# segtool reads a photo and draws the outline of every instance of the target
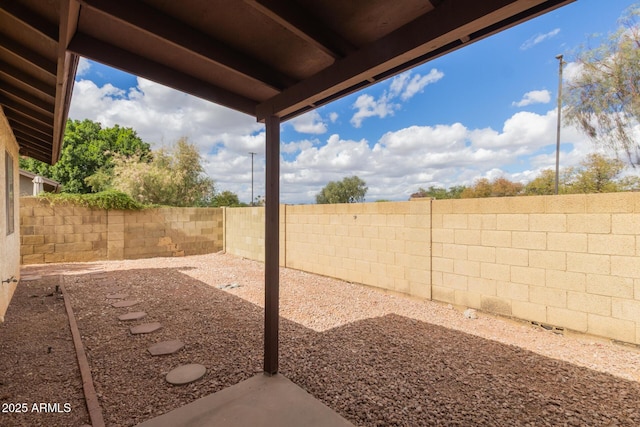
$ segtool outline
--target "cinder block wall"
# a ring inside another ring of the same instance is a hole
[[[65,206],[50,206],[46,200],[26,197],[21,199],[21,264],[60,262],[74,262],[110,259],[130,259],[152,257],[193,255],[215,252],[223,249],[223,210],[218,208],[163,208],[138,211],[111,211]]]
[[[225,229],[225,252],[245,258],[264,262],[265,228],[265,211],[264,207],[249,207],[247,208],[225,208],[225,221],[224,225]],[[279,254],[280,265],[285,267],[285,243],[284,238],[286,230],[286,205],[280,205],[280,231]]]
[[[633,343],[640,343],[640,193],[613,193],[605,194],[502,198],[434,201],[432,205],[432,252],[432,295],[434,300],[481,309],[485,311],[543,323]]]
[[[431,258],[430,245],[430,202],[389,202],[354,204],[300,205],[286,207],[286,266],[292,268],[426,298],[431,298],[430,277]]]
[[[42,200],[32,197],[22,197],[20,201],[21,255],[21,264],[50,263],[60,262],[93,261],[107,258],[107,218],[106,211],[78,207],[66,206],[52,207],[46,200]]]

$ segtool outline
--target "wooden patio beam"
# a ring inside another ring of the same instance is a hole
[[[265,120],[266,132],[266,178],[265,207],[265,313],[264,336],[264,372],[268,375],[274,375],[278,373],[279,365],[279,197],[279,183],[280,173],[279,169],[280,155],[280,119],[276,116],[270,116]]]
[[[435,51],[439,56],[455,49],[463,44],[460,40],[466,40],[471,33],[477,36],[472,40],[477,40],[493,33],[514,25],[518,22],[574,0],[533,0],[525,2],[514,0],[458,0],[454,2],[442,2],[434,10],[419,17],[382,38],[373,42],[311,77],[287,89],[281,93],[258,105],[256,116],[260,122],[270,115],[277,115],[282,118],[290,118],[309,107],[324,103],[326,99],[336,99],[336,94],[343,96],[377,81],[420,64],[415,58],[420,58],[424,63],[433,57],[428,54]]]
[[[255,59],[243,55],[219,41],[213,39],[209,36],[137,0],[130,0],[126,2],[116,2],[112,0],[80,0],[82,5],[114,18],[123,24],[140,30],[150,36],[164,41],[179,49],[186,51],[216,65],[224,67],[227,71],[244,76],[262,84],[271,87],[279,92],[298,81]]]
[[[275,22],[276,22],[303,40],[334,59],[339,59],[357,50],[357,48],[341,36],[328,28],[295,3],[294,2],[278,0],[245,0],[245,2]]]
[[[257,102],[178,71],[174,69],[139,56],[81,33],[77,33],[69,45],[68,50],[77,54],[103,63],[108,65],[137,75],[220,105],[237,110],[255,117],[255,109]]]
[[[0,0],[0,10],[11,16],[16,20],[21,22],[32,30],[53,41],[57,42],[58,38],[58,27],[14,0]]]

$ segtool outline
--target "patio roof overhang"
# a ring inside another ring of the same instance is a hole
[[[575,0],[289,0],[126,0],[0,0],[0,102],[20,147],[20,153],[53,164],[58,160],[79,56],[88,58],[250,115],[266,124],[267,199],[266,216],[266,278],[265,372],[277,373],[278,261],[278,207],[279,193],[279,123],[495,33],[569,3]]]

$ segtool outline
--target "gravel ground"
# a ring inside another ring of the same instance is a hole
[[[637,348],[614,345],[603,340],[577,335],[562,336],[527,324],[481,314],[478,319],[466,319],[461,312],[441,304],[392,295],[361,286],[291,270],[281,270],[281,373],[358,426],[484,425],[615,425],[640,426],[640,353]],[[107,426],[130,426],[247,379],[262,370],[263,296],[263,264],[227,255],[215,254],[192,257],[25,267],[24,272],[42,274],[41,287],[50,275],[65,274],[66,293],[71,298]],[[22,307],[25,290],[16,295],[5,324],[0,326],[2,403],[24,399],[30,401],[69,401],[81,392],[76,366],[68,362],[61,364],[67,382],[59,385],[51,375],[38,371],[30,381],[20,372],[40,363],[27,348],[41,346],[54,337],[50,331],[53,323],[18,315],[12,308]],[[171,386],[163,380],[168,371],[186,362],[206,365],[207,375],[188,386]],[[187,345],[176,354],[153,358],[146,349],[156,342],[179,339]],[[105,295],[124,292],[141,303],[131,308],[113,308]],[[148,335],[130,335],[129,326],[158,321],[164,327]],[[38,420],[53,421],[52,425],[79,425],[86,421],[74,402],[75,420],[58,424],[53,414],[41,414]],[[127,311],[147,311],[146,319],[132,322],[118,321],[117,316]],[[23,418],[2,416],[0,425],[36,425]],[[32,342],[23,349],[19,341]],[[43,301],[61,303],[52,297]]]
[[[89,422],[84,399],[81,379],[62,295],[56,292],[56,287],[59,283],[57,275],[34,281],[22,281],[18,287],[6,314],[4,323],[0,324],[0,426],[78,426]]]

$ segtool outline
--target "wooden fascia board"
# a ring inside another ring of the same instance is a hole
[[[56,87],[56,97],[54,113],[52,150],[50,163],[53,165],[59,160],[61,153],[66,123],[70,106],[73,86],[79,58],[74,54],[67,51],[67,47],[72,37],[76,33],[80,6],[75,0],[61,0],[60,7],[60,18],[57,60]]]

